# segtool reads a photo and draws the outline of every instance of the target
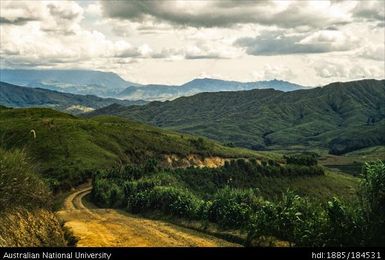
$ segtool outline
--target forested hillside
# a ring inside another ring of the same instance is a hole
[[[333,83],[321,88],[284,92],[271,89],[229,92],[203,93],[190,97],[184,97],[168,102],[154,102],[142,107],[124,107],[115,105],[92,112],[91,115],[104,114],[112,114],[149,123],[158,126],[179,131],[202,135],[223,142],[230,146],[240,146],[258,150],[298,147],[307,148],[324,148],[335,154],[339,154],[370,146],[385,144],[385,84],[385,80],[362,80],[343,83]]]

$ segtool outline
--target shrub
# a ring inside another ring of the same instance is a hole
[[[215,195],[211,205],[208,209],[208,218],[209,220],[218,224],[223,227],[228,228],[241,228],[247,225],[250,219],[252,211],[255,206],[257,202],[257,198],[252,190],[242,191],[235,190],[228,188],[221,190]]]
[[[275,237],[287,241],[298,246],[310,246],[316,244],[320,239],[323,218],[321,209],[309,201],[297,195],[290,191],[287,191],[279,202],[276,203],[268,201],[264,201],[260,203],[260,207],[251,218],[248,228],[249,229],[247,240],[249,244],[255,239],[262,237]]]
[[[346,205],[336,198],[334,198],[327,203],[326,212],[326,221],[325,227],[323,233],[323,242],[322,240],[324,246],[362,246],[365,239],[365,225],[362,212],[360,208],[349,206],[351,205]]]
[[[289,155],[287,157],[285,154],[284,159],[286,160],[287,164],[292,164],[310,166],[314,166],[318,164],[318,158],[319,156],[315,153],[303,153],[299,154]]]
[[[191,139],[189,140],[191,145],[196,148],[199,152],[203,152],[207,150],[208,148],[207,149],[207,144],[205,140],[202,138],[200,137],[196,139]]]
[[[125,185],[120,184],[120,180],[114,179],[108,179],[104,177],[110,173],[101,173],[100,175],[96,175],[93,180],[93,187],[91,195],[94,202],[100,206],[105,207],[111,207],[116,208],[120,207],[125,206]]]
[[[109,206],[110,200],[110,195],[109,191],[110,183],[109,181],[105,179],[99,178],[100,179],[96,179],[93,183],[93,187],[91,195],[94,202],[100,206],[104,207]]]
[[[365,215],[364,217],[366,222],[367,230],[367,234],[365,235],[370,246],[385,246],[385,232],[383,232],[385,229],[385,164],[380,161],[376,162],[366,163],[364,169],[363,174],[363,178],[361,182],[360,189],[360,195],[362,207]]]
[[[24,152],[19,150],[11,151],[5,151],[1,149],[0,150],[0,211],[10,208],[15,208],[19,206],[29,209],[36,208],[45,208],[51,206],[51,195],[47,186],[34,171]]]
[[[128,210],[135,212],[140,212],[150,210],[159,210],[164,213],[179,217],[184,217],[190,219],[197,218],[198,214],[198,210],[202,201],[198,200],[195,196],[187,191],[178,188],[172,187],[157,186],[152,189],[147,190],[133,194],[128,198]]]

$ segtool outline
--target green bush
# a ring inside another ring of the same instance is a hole
[[[248,229],[248,240],[251,241],[259,237],[266,236],[273,236],[290,242],[298,246],[385,246],[385,200],[385,168],[384,163],[380,162],[366,164],[360,192],[361,198],[359,203],[354,202],[344,203],[335,197],[324,206],[314,203],[300,197],[290,192],[284,195],[283,199],[276,203],[270,202],[265,202],[254,214],[251,219]]]
[[[318,161],[319,155],[315,153],[300,153],[302,154],[286,155],[284,156],[284,160],[285,158],[287,164],[303,165],[308,166],[314,166],[318,164]]]
[[[323,226],[322,221],[324,219],[320,208],[306,199],[302,198],[290,191],[287,191],[279,202],[264,201],[260,203],[261,206],[255,211],[249,223],[248,230],[249,230],[247,239],[250,244],[252,240],[262,237],[275,237],[289,242],[298,246],[306,246],[319,245],[321,230]]]
[[[365,221],[363,217],[363,213],[364,213],[360,207],[353,207],[350,205],[343,204],[338,198],[335,198],[327,203],[326,210],[326,220],[325,227],[323,233],[323,246],[360,246],[364,245],[367,234],[365,230]]]
[[[159,210],[164,213],[179,217],[183,217],[188,219],[192,219],[197,218],[198,214],[198,210],[202,201],[198,200],[195,196],[188,192],[174,187],[157,186],[152,189],[147,190],[133,194],[128,198],[128,210],[135,212],[139,212],[151,210]]]
[[[256,196],[252,190],[240,191],[228,188],[224,188],[226,189],[221,190],[215,195],[211,204],[208,210],[208,217],[209,221],[215,222],[221,226],[227,228],[241,228],[247,225],[250,219],[252,212],[254,208],[258,202]]]
[[[122,207],[126,205],[125,195],[125,191],[122,185],[119,184],[104,178],[99,178],[93,181],[93,187],[91,195],[94,202],[100,206],[105,207],[111,207],[115,208]]]
[[[385,164],[380,161],[376,161],[378,162],[366,163],[364,168],[363,177],[360,187],[360,195],[362,207],[367,228],[367,233],[366,237],[369,242],[370,240],[370,245],[385,246],[385,232],[383,232],[385,229]]]

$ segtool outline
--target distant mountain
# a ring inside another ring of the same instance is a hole
[[[59,92],[51,90],[36,88],[22,87],[6,83],[0,81],[0,105],[11,107],[49,107],[57,109],[57,110],[66,111],[74,114],[79,113],[89,112],[95,109],[110,105],[115,103],[127,106],[132,105],[141,105],[145,103],[144,101],[130,101],[107,98],[102,98],[90,95],[79,95]]]
[[[276,80],[267,81],[247,82],[241,82],[220,80],[216,79],[205,78],[201,79],[195,79],[189,82],[179,86],[171,85],[158,85],[130,86],[117,95],[120,98],[131,100],[141,99],[151,101],[155,100],[160,101],[171,100],[183,96],[190,96],[198,93],[205,92],[234,91],[242,90],[261,89],[273,88],[273,89],[285,91],[291,91],[304,88],[299,85],[284,81]]]
[[[87,95],[86,94],[95,95],[103,97],[113,97],[129,86],[138,86],[139,84],[126,81],[116,74],[111,72],[106,72],[86,70],[13,70],[5,69],[0,71],[0,81],[21,86],[30,87],[36,87],[70,93]]]
[[[257,150],[270,149],[284,149],[297,146],[319,148],[327,148],[332,153],[338,154],[365,147],[376,145],[385,144],[385,80],[362,80],[343,83],[338,82],[312,89],[285,92],[272,89],[209,93],[203,93],[166,102],[153,102],[141,107],[123,107],[115,105],[94,111],[88,115],[109,114],[116,115],[149,123],[162,127],[206,136],[231,145],[241,146]]]
[[[184,89],[191,91],[208,92],[231,91],[244,90],[273,88],[274,89],[284,91],[291,91],[301,89],[304,87],[302,86],[285,81],[278,80],[247,82],[228,81],[222,80],[206,78],[202,79],[195,79],[181,86]]]
[[[247,82],[247,83],[204,78],[205,79],[195,79],[185,84],[179,86],[154,84],[147,85],[143,85],[126,81],[116,74],[111,72],[107,72],[87,70],[42,70],[4,69],[0,71],[0,81],[20,86],[39,88],[54,90],[61,92],[85,95],[94,95],[102,97],[110,97],[131,100],[162,101],[174,99],[183,96],[190,96],[199,93],[206,92],[230,91],[272,88],[284,91],[290,91],[303,88],[302,86],[285,81],[273,80],[269,81]]]

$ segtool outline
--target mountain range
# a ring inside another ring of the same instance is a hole
[[[11,84],[28,87],[36,87],[70,93],[88,95],[94,95],[102,97],[112,97],[119,93],[129,86],[133,85],[137,86],[138,84],[126,81],[116,74],[111,72],[107,72],[87,70],[24,70],[20,69],[14,70],[8,69],[0,70],[0,81],[6,82]]]
[[[229,145],[251,148],[255,150],[274,149],[284,149],[298,147],[324,148],[335,154],[339,154],[368,146],[385,144],[385,80],[362,80],[342,83],[338,82],[317,88],[287,92],[271,89],[259,89],[244,91],[202,93],[189,97],[182,97],[172,101],[160,102],[152,102],[144,106],[125,107],[115,104],[92,112],[87,116],[105,114],[115,115],[148,123],[161,127],[205,136],[220,141]]]
[[[183,96],[189,96],[203,92],[229,91],[271,88],[286,91],[290,91],[303,88],[302,86],[284,81],[274,80],[268,81],[246,82],[227,81],[207,78],[201,79],[196,79],[181,85],[164,85],[158,84],[142,85],[124,80],[118,75],[112,72],[108,72],[85,70],[20,70],[4,69],[0,71],[0,81],[20,86],[48,89],[69,93],[87,95],[94,95],[102,97],[110,97],[131,100],[161,101],[170,100]]]
[[[38,88],[22,87],[6,83],[0,81],[0,105],[11,107],[47,107],[54,108],[61,111],[65,111],[74,114],[92,111],[92,110],[110,105],[114,103],[127,106],[134,105],[141,105],[147,102],[143,101],[131,101],[108,98],[102,98],[91,95],[79,95]]]
[[[272,88],[277,90],[288,91],[297,90],[303,88],[302,86],[285,81],[275,80],[266,81],[248,82],[227,81],[223,80],[206,78],[196,79],[179,86],[175,85],[153,85],[155,84],[140,86],[130,86],[117,95],[117,97],[130,100],[137,100],[137,99],[149,101],[159,101],[172,100],[178,97],[185,96],[191,96],[203,92],[235,91]]]

